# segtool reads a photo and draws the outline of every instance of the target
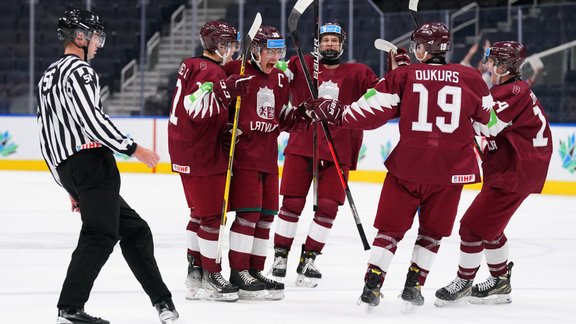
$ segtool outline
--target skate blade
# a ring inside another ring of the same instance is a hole
[[[483,304],[487,305],[504,304],[508,304],[512,302],[512,300],[510,294],[502,294],[498,295],[495,295],[489,296],[482,298],[470,296],[468,300],[470,304]]]
[[[240,289],[238,293],[239,299],[244,300],[265,300],[268,293],[266,290],[252,291],[248,291]]]
[[[173,312],[169,311],[166,311],[159,314],[159,318],[162,324],[169,324],[174,323],[176,322],[178,318]]]
[[[318,286],[320,279],[318,278],[310,278],[300,274],[297,277],[295,284],[297,287],[301,287],[314,288]]]
[[[267,290],[267,293],[265,297],[266,300],[276,301],[277,300],[281,300],[285,298],[284,291],[285,290]]]
[[[185,299],[188,300],[201,300],[202,298],[203,293],[203,289],[201,288],[188,288],[186,292]]]
[[[231,293],[219,293],[215,291],[211,291],[207,290],[204,289],[202,294],[201,297],[202,300],[214,301],[227,302],[234,302],[238,301],[239,297],[238,293],[235,292]]]
[[[408,301],[402,300],[401,311],[402,314],[410,314],[416,312],[419,307],[423,305],[418,305]]]
[[[363,302],[362,302],[360,298],[358,301],[358,305],[360,310],[360,314],[369,314],[374,311],[374,308],[378,305],[375,305]]]
[[[434,303],[435,306],[440,308],[449,307],[462,307],[467,305],[468,301],[468,296],[464,297],[461,297],[461,298],[454,301],[447,301],[437,298]]]

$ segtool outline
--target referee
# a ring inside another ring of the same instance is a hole
[[[65,12],[58,22],[58,36],[65,46],[64,55],[48,67],[38,84],[37,100],[38,106],[38,122],[42,154],[55,180],[69,193],[73,211],[81,213],[82,226],[77,245],[71,259],[58,303],[58,323],[86,323],[109,324],[106,320],[91,316],[84,311],[84,306],[88,299],[96,277],[112,252],[116,242],[120,241],[122,253],[130,268],[158,311],[162,323],[171,322],[178,318],[169,290],[163,281],[155,259],[152,234],[148,225],[120,196],[120,177],[113,154],[115,152],[133,156],[151,168],[159,162],[159,155],[153,151],[138,145],[130,138],[121,133],[103,112],[101,107],[99,78],[88,62],[104,44],[105,38],[104,28],[99,17],[87,10],[73,9]]]

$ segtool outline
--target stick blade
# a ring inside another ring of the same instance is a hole
[[[395,52],[397,52],[397,46],[386,40],[382,39],[376,39],[374,42],[374,47],[378,50],[388,53],[392,50]]]
[[[288,18],[288,26],[289,30],[291,33],[296,31],[297,29],[298,22],[300,18],[300,17],[303,13],[314,1],[315,0],[298,0],[294,7],[293,8]]]
[[[262,23],[262,18],[260,13],[258,12],[255,17],[252,25],[248,32],[247,36],[250,37],[250,41],[254,38],[260,27]]]
[[[409,3],[409,10],[416,12],[418,11],[418,6],[419,0],[410,0]]]
[[[528,62],[533,70],[539,70],[543,68],[544,66],[543,62],[542,61],[538,56],[533,55],[526,58],[526,62]]]
[[[247,58],[249,50],[250,50],[251,44],[262,23],[262,18],[260,13],[258,12],[255,17],[251,27],[250,28],[244,39],[243,43],[242,54],[242,64],[245,65]]]

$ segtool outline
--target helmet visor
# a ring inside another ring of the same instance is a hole
[[[106,36],[105,32],[101,31],[94,31],[90,32],[87,32],[86,35],[86,39],[92,42],[97,42],[97,47],[100,48],[104,47]]]
[[[286,52],[285,39],[268,39],[266,48],[262,48],[262,52],[268,56],[278,56],[280,60],[281,59],[285,58]]]

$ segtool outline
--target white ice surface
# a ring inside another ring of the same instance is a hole
[[[129,174],[123,173],[122,195],[149,223],[154,234],[157,260],[181,316],[179,323],[332,323],[442,323],[564,323],[573,321],[573,310],[576,300],[576,244],[575,225],[576,197],[534,195],[528,198],[511,221],[506,232],[510,247],[510,259],[514,262],[512,304],[495,306],[477,305],[440,309],[433,306],[435,290],[448,283],[456,274],[458,258],[458,222],[453,231],[453,235],[444,241],[423,291],[426,303],[413,314],[400,314],[401,303],[397,297],[403,285],[415,235],[413,228],[400,244],[383,287],[384,301],[370,313],[362,313],[356,302],[361,292],[368,252],[364,252],[348,205],[343,205],[323,254],[315,262],[325,277],[316,289],[297,288],[294,284],[297,259],[312,216],[311,207],[307,206],[301,220],[292,252],[289,257],[286,297],[283,301],[270,301],[226,303],[184,300],[184,282],[186,274],[186,245],[185,231],[188,215],[179,178],[175,175]],[[70,212],[67,194],[55,184],[48,172],[0,171],[0,309],[4,319],[0,323],[54,323],[56,318],[56,304],[71,254],[76,244],[80,223],[79,215]],[[155,311],[124,261],[117,247],[98,277],[86,308],[88,313],[105,318],[116,324],[145,324],[159,323]],[[370,242],[375,234],[372,223],[381,185],[350,183],[352,192]],[[459,217],[475,196],[475,191],[464,191]],[[484,280],[487,274],[484,265],[476,280]],[[267,266],[271,263],[273,251],[270,242]],[[224,274],[229,275],[228,264],[224,257]]]

